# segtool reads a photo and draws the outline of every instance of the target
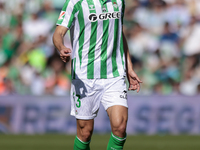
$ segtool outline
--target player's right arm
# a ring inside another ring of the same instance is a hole
[[[66,33],[68,30],[69,29],[63,26],[57,26],[53,36],[53,41],[54,45],[60,53],[60,58],[61,58],[63,62],[67,62],[70,59],[71,49],[68,48],[64,46],[64,37]]]

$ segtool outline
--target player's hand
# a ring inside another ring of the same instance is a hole
[[[62,61],[66,63],[67,62],[70,60],[71,53],[71,49],[67,48],[60,50],[60,57]]]
[[[140,90],[140,83],[142,83],[142,82],[134,71],[133,70],[131,71],[127,74],[127,77],[129,82],[129,86],[128,90],[134,90],[132,91],[137,90],[138,93]]]

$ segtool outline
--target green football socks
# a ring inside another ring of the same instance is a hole
[[[123,150],[123,147],[126,140],[126,136],[123,138],[122,138],[115,136],[111,131],[111,135],[107,148],[107,150]]]
[[[74,149],[72,150],[90,150],[90,145],[89,147],[90,141],[88,142],[84,142],[82,141],[76,136],[74,143]]]

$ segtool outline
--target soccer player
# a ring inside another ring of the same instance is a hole
[[[54,45],[59,50],[61,59],[65,62],[67,62],[71,56],[72,75],[71,94],[71,115],[75,116],[77,123],[77,135],[74,142],[74,150],[89,150],[91,146],[89,146],[93,130],[94,123],[94,119],[97,115],[99,109],[100,103],[102,103],[109,117],[112,131],[108,145],[106,150],[122,150],[126,139],[126,128],[128,116],[127,91],[125,80],[125,76],[127,76],[129,83],[129,90],[137,90],[139,93],[141,81],[133,70],[129,54],[127,43],[122,30],[123,16],[125,7],[124,0],[66,0],[57,22],[57,26],[53,38]],[[64,46],[63,39],[68,30],[70,30],[72,50]]]

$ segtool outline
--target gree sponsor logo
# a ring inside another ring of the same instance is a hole
[[[98,18],[96,14],[93,13],[89,15],[89,21],[94,22],[98,20]]]
[[[89,21],[94,22],[98,20],[102,20],[113,19],[119,19],[121,16],[121,12],[114,12],[110,13],[103,13],[98,15],[94,13],[91,13],[89,16]]]

